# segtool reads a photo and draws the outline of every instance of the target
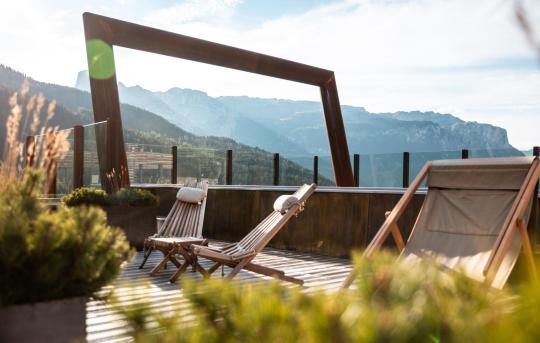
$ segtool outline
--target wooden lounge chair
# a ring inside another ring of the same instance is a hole
[[[514,157],[512,158],[495,158],[437,161],[427,163],[420,172],[409,188],[391,212],[387,212],[387,218],[364,253],[364,257],[369,257],[382,246],[387,237],[391,234],[401,254],[400,259],[406,261],[427,257],[433,258],[444,267],[462,272],[472,278],[496,288],[503,288],[515,264],[522,246],[532,279],[536,280],[536,273],[531,246],[527,231],[527,227],[535,186],[540,176],[540,163],[537,157]],[[397,224],[407,205],[426,177],[428,190],[424,202],[410,236],[405,244]],[[343,284],[344,288],[350,286],[355,276],[353,271]]]
[[[176,200],[170,212],[159,227],[158,233],[146,239],[144,245],[144,258],[139,268],[143,267],[151,253],[155,250],[161,251],[164,256],[163,260],[151,270],[151,275],[155,274],[162,268],[166,268],[167,262],[172,262],[179,270],[179,274],[186,269],[188,265],[192,264],[191,256],[187,253],[191,244],[206,244],[206,240],[202,236],[202,231],[207,198],[208,182],[204,181],[191,183],[184,186],[178,191]],[[181,265],[175,256],[181,255],[185,260]]]
[[[303,209],[306,201],[315,190],[316,186],[314,183],[310,185],[304,185],[291,196],[280,196],[274,205],[274,211],[262,221],[248,234],[239,242],[220,247],[209,247],[198,245],[192,245],[191,250],[195,261],[196,269],[203,274],[203,276],[208,277],[221,266],[228,266],[234,269],[225,278],[231,279],[238,274],[241,269],[245,269],[254,272],[302,285],[303,281],[292,277],[286,276],[283,271],[262,266],[251,262],[292,217],[298,215]],[[212,267],[206,270],[198,264],[197,259],[199,256],[216,262]],[[292,205],[286,210],[282,209],[278,203],[282,200],[287,202],[287,198],[294,200],[288,203]]]

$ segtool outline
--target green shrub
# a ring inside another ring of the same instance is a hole
[[[156,206],[159,202],[159,198],[149,191],[135,188],[123,188],[114,194],[109,196],[105,191],[93,188],[80,188],[63,197],[62,202],[70,207],[76,206],[87,205],[107,206],[114,205],[145,206]]]
[[[432,263],[422,262],[415,264],[395,263],[396,255],[382,253],[372,259],[356,259],[355,264],[359,274],[352,290],[332,293],[314,291],[307,293],[297,288],[285,287],[276,282],[266,282],[262,284],[245,284],[215,280],[200,282],[187,280],[182,283],[183,293],[189,304],[189,309],[170,317],[155,315],[147,304],[133,302],[121,311],[131,325],[134,339],[139,342],[398,342],[506,342],[510,341],[533,342],[540,338],[540,321],[538,314],[540,307],[540,289],[536,287],[526,288],[527,292],[519,292],[519,297],[509,290],[499,291],[457,273],[441,273],[439,267]],[[146,327],[152,318],[158,323],[158,329]]]
[[[112,196],[111,196],[113,204],[125,205],[134,206],[153,206],[159,203],[158,197],[153,194],[147,190],[132,188],[122,188]]]
[[[2,279],[0,286],[0,307],[14,304],[29,303],[76,296],[89,296],[109,282],[118,274],[121,264],[129,257],[130,251],[124,234],[118,229],[106,225],[105,214],[101,209],[83,206],[75,208],[62,207],[56,212],[46,211],[36,198],[42,184],[38,173],[32,171],[25,174],[23,181],[2,185],[0,195],[0,272]]]
[[[62,202],[66,205],[70,207],[85,205],[108,206],[111,202],[106,192],[102,190],[88,187],[82,187],[84,188],[79,188],[66,195],[62,198]]]

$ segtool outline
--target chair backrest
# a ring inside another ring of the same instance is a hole
[[[283,214],[280,212],[275,210],[264,219],[249,233],[237,244],[228,249],[224,250],[225,253],[234,254],[237,252],[254,251],[258,254],[282,228],[289,221],[291,217],[302,211],[306,201],[316,189],[316,184],[309,185],[305,184],[292,194],[299,200],[297,204],[293,205],[288,211]]]
[[[178,199],[177,198],[171,210],[167,216],[158,233],[158,236],[165,237],[194,237],[198,238],[202,237],[202,231],[207,198],[206,195],[203,200],[198,204],[185,202]],[[200,188],[207,194],[208,188],[208,180],[196,181],[189,183],[183,186],[189,187]]]
[[[507,158],[434,161],[431,166],[427,181],[428,191],[413,230],[402,253],[402,259],[411,260],[427,256],[432,257],[446,267],[463,272],[470,277],[479,281],[485,281],[484,269],[494,249],[498,249],[497,242],[502,233],[507,229],[520,201],[519,195],[526,183],[538,181],[526,179],[532,168],[534,157]],[[511,246],[493,280],[492,286],[500,288],[504,285],[517,259],[521,245],[520,235],[516,234]],[[525,216],[527,220],[530,211],[530,206]]]

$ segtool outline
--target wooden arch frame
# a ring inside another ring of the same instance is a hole
[[[271,56],[165,31],[90,13],[84,13],[83,17],[94,118],[96,122],[110,119],[114,123],[107,147],[97,151],[107,151],[109,158],[99,157],[102,180],[105,180],[105,174],[113,169],[127,175],[127,164],[120,111],[120,105],[115,71],[113,46],[117,46],[179,58],[302,83],[320,87],[336,186],[354,186],[353,176],[346,137],[334,73],[331,71]],[[118,182],[123,186],[129,185],[129,177],[119,177]]]

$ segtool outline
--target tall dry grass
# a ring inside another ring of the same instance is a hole
[[[30,95],[30,88],[28,80],[25,80],[18,91],[11,96],[9,101],[10,113],[6,122],[6,141],[4,146],[3,159],[0,166],[0,173],[5,182],[14,182],[20,179],[28,168],[37,168],[45,173],[44,193],[50,189],[55,181],[58,161],[65,157],[70,147],[68,139],[69,131],[65,130],[61,131],[58,127],[50,127],[49,122],[55,116],[56,100],[48,102],[42,126],[42,113],[45,109],[46,102],[44,94]],[[32,139],[26,140],[29,135]]]

